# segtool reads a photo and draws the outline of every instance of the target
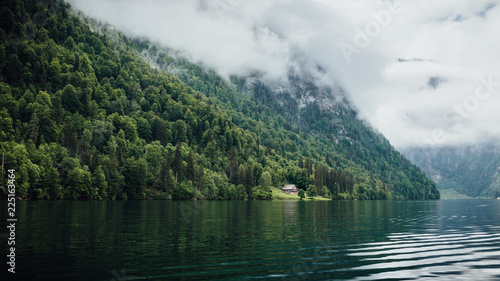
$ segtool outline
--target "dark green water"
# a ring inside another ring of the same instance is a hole
[[[432,278],[473,280],[500,279],[500,200],[462,200],[460,201],[410,202],[377,201],[267,202],[257,201],[201,202],[138,201],[118,202],[17,202],[16,253],[16,280],[31,280],[35,278],[47,280],[186,280],[194,279],[217,280],[321,280],[325,279],[346,280],[426,280]],[[7,240],[1,237],[2,277],[6,272]],[[6,233],[6,204],[2,201],[0,210],[2,229],[0,233]]]

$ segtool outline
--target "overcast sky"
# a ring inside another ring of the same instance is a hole
[[[185,51],[189,57],[213,67],[223,74],[241,74],[251,70],[261,70],[271,78],[280,78],[295,62],[298,55],[306,65],[320,65],[331,74],[331,79],[343,87],[363,117],[382,133],[399,149],[410,146],[464,144],[500,136],[500,12],[500,0],[412,0],[390,1],[362,0],[191,0],[144,0],[140,1],[106,0],[69,0],[73,6],[91,16],[113,24],[127,34],[146,36],[165,45]]]

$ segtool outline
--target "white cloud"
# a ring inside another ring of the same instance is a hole
[[[284,75],[298,53],[307,55],[308,65],[321,64],[343,87],[364,116],[397,147],[420,145],[442,131],[446,137],[439,137],[435,144],[457,144],[477,141],[483,138],[500,136],[500,127],[495,124],[500,117],[500,85],[488,99],[469,105],[466,119],[449,114],[455,106],[471,100],[480,82],[477,77],[491,75],[494,81],[500,81],[500,52],[500,1],[480,0],[476,1],[460,0],[379,1],[369,0],[345,1],[311,0],[283,0],[267,1],[261,0],[165,1],[69,0],[71,4],[89,15],[109,22],[129,34],[144,35],[171,47],[183,50],[193,59],[208,64],[224,74],[241,73],[251,70],[261,70],[275,78]],[[348,61],[340,47],[343,42],[357,48]],[[373,32],[364,46],[356,45],[356,37],[361,38],[358,31]],[[394,5],[399,8],[393,13],[388,7]],[[391,18],[379,18],[388,11]]]

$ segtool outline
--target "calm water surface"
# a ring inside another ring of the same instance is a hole
[[[199,202],[139,201],[117,202],[17,202],[16,252],[16,276],[21,280],[41,279],[50,280],[187,280],[195,279],[216,280],[425,280],[438,278],[442,280],[500,280],[500,200],[474,200],[432,202],[380,201],[263,202],[259,201]],[[0,205],[2,233],[6,233],[6,205],[4,201]],[[7,251],[6,238],[0,238],[3,260]],[[8,268],[3,261],[2,277]]]

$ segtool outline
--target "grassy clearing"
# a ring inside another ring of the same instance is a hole
[[[299,201],[300,199],[300,197],[296,194],[288,194],[284,192],[278,188],[273,187],[272,190],[273,197],[274,199],[272,200],[284,200]],[[310,199],[306,197],[306,198],[302,199],[305,201],[323,201],[332,200],[328,198],[318,197],[313,198],[315,199]]]

